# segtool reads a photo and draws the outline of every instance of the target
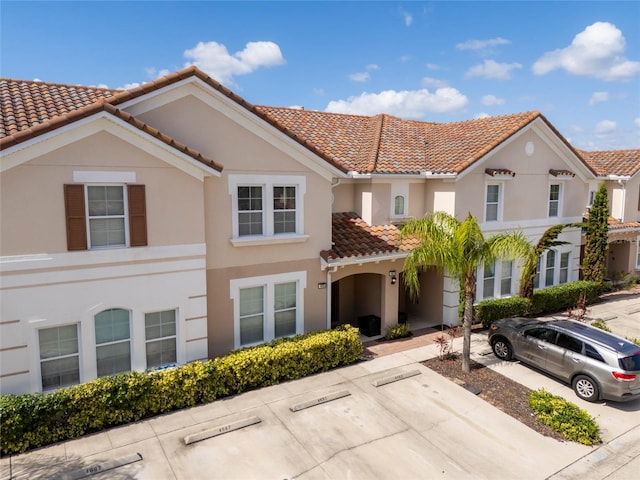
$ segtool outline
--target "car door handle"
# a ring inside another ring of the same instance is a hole
[[[544,345],[538,344],[538,348],[544,350],[546,347]]]
[[[575,356],[573,356],[572,359],[574,363],[581,363],[582,361],[579,357]]]

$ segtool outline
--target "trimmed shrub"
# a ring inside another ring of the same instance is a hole
[[[358,361],[363,351],[358,329],[347,325],[337,329],[276,340],[268,344],[242,349],[212,360],[194,362],[171,369],[151,372],[129,372],[102,378],[43,394],[0,395],[0,450],[2,455],[22,453],[29,449],[80,436],[106,428],[175,410],[213,401],[219,398],[257,388],[295,379]]]
[[[601,284],[595,282],[577,281],[549,287],[534,291],[531,307],[529,314],[534,315],[548,314],[552,313],[563,312],[578,305],[582,296],[588,306],[597,300],[601,290]]]
[[[484,327],[489,327],[493,322],[502,318],[521,316],[525,316],[529,310],[530,306],[530,300],[520,297],[509,297],[480,301],[474,308],[474,315],[477,321],[481,322]]]
[[[544,424],[549,426],[554,430],[562,434],[569,440],[578,442],[587,445],[592,445],[601,441],[597,422],[588,413],[577,406],[561,397],[553,395],[543,389],[530,392],[529,404],[539,420]]]
[[[384,339],[387,340],[392,340],[401,338],[405,338],[411,335],[410,326],[406,323],[402,324],[398,324],[388,327],[385,334]]]

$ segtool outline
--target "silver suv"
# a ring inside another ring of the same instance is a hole
[[[495,355],[502,360],[518,359],[525,363],[542,370],[572,385],[577,396],[591,402],[602,399],[622,402],[640,398],[640,347],[625,339],[586,324],[570,320],[557,320],[545,321],[537,319],[509,318],[495,321],[490,328],[489,342]]]

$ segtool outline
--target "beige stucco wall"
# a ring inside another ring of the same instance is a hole
[[[247,265],[239,267],[211,269],[207,269],[207,278],[209,350],[209,357],[214,357],[226,354],[234,349],[234,322],[233,303],[231,299],[230,280],[259,276],[264,276],[297,271],[307,271],[306,288],[304,292],[304,331],[308,332],[321,330],[327,328],[327,297],[329,288],[318,288],[318,284],[327,282],[326,273],[319,270],[319,259],[314,258],[301,261],[285,261],[273,264]]]
[[[587,201],[588,188],[578,175],[568,180],[560,180],[549,175],[549,169],[577,170],[562,159],[541,139],[531,135],[524,135],[517,138],[456,182],[456,215],[464,215],[470,211],[480,222],[484,222],[484,208],[486,184],[490,181],[497,181],[485,174],[485,168],[504,168],[515,172],[515,177],[504,181],[503,200],[503,222],[543,220],[548,218],[549,183],[562,183],[562,211],[558,221],[568,217],[581,217]],[[525,143],[532,140],[535,146],[534,154],[528,157],[525,152]]]
[[[202,182],[166,163],[153,157],[137,147],[109,133],[101,132],[65,146],[6,171],[0,175],[0,214],[3,222],[0,231],[0,256],[45,253],[67,252],[63,184],[74,183],[73,171],[102,171],[135,172],[136,183],[145,185],[146,194],[148,241],[150,246],[202,243],[204,239],[204,200]]]

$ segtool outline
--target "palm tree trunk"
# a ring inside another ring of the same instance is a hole
[[[463,318],[464,324],[464,331],[462,361],[462,371],[466,373],[470,373],[470,354],[471,332],[471,328],[473,320],[473,304],[475,288],[475,279],[473,275],[465,277],[464,287],[465,291],[465,302]]]

